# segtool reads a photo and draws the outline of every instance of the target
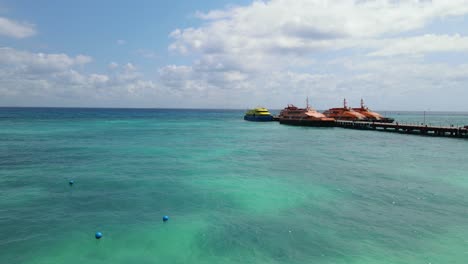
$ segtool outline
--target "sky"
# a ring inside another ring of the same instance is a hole
[[[217,108],[244,109],[258,106],[279,109],[289,104],[304,106],[307,96],[313,108],[326,109],[342,105],[343,97],[354,108],[362,97],[370,108],[384,110],[441,111],[468,111],[468,0],[283,0],[257,1],[239,0],[162,1],[140,0],[136,1],[104,0],[97,1],[23,0],[0,0],[0,106],[94,107],[179,108]]]

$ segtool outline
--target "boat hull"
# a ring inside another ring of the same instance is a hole
[[[280,118],[279,121],[280,124],[290,125],[297,126],[303,126],[322,127],[334,127],[335,125],[335,121],[333,120],[328,120],[324,121],[320,120],[316,120],[298,119],[284,119]]]
[[[394,121],[394,119],[392,118],[382,118],[378,120],[374,119],[370,119],[362,120],[363,122],[367,122],[384,123],[393,123]],[[353,120],[345,120],[348,121],[353,121]],[[354,122],[355,121],[357,120],[354,120]]]
[[[262,116],[256,115],[257,116],[249,115],[245,115],[244,118],[244,120],[248,121],[261,122],[265,122],[274,121],[274,120],[273,116],[266,115]]]
[[[393,123],[394,122],[394,118],[383,118],[377,122],[386,123]]]
[[[352,121],[357,122],[362,121],[360,122],[368,121],[368,119],[363,118],[349,117],[345,117],[341,116],[335,117],[331,115],[326,115],[327,117],[336,119],[338,121]]]

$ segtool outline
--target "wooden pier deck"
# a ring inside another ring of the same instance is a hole
[[[468,127],[456,127],[452,126],[448,127],[440,126],[416,125],[410,124],[389,123],[367,122],[350,121],[336,120],[336,126],[339,127],[353,129],[376,130],[409,134],[415,134],[433,136],[439,136],[461,138],[468,138]]]

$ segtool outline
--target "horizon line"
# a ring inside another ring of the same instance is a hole
[[[182,107],[178,108],[166,107],[106,107],[96,106],[98,107],[90,106],[0,106],[0,109],[9,108],[33,108],[56,109],[120,109],[151,110],[243,110],[241,111],[247,110],[252,108],[204,108],[190,107],[186,108]],[[373,111],[386,112],[419,112],[423,113],[438,112],[463,113],[467,113],[468,115],[468,110],[378,110],[372,109]],[[267,108],[270,110],[282,110],[282,108]],[[323,109],[316,109],[320,111],[326,111]]]

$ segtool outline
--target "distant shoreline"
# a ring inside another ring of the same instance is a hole
[[[160,107],[162,108],[154,107],[155,108],[147,107],[138,107],[140,108],[132,107],[59,107],[37,106],[0,106],[0,109],[68,109],[97,110],[173,110],[177,111],[178,110],[185,111],[189,110],[196,111],[244,111],[247,109],[235,108],[168,108]],[[464,115],[468,115],[468,111],[450,111],[446,110],[440,111],[434,111],[412,110],[384,110],[372,109],[383,114],[389,115],[396,114],[424,114],[424,111],[428,115],[438,115],[449,114]],[[270,108],[269,111],[279,111],[282,109],[276,109]],[[326,111],[318,109],[318,111]]]

